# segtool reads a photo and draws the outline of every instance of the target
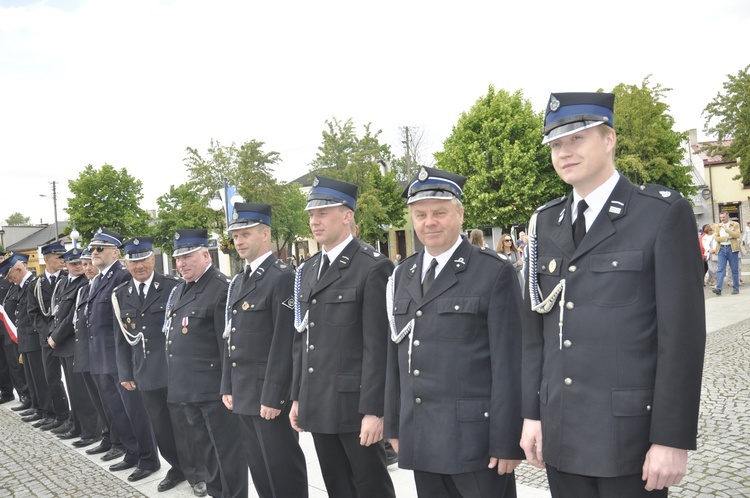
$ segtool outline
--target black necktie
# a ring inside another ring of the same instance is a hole
[[[432,284],[435,278],[435,271],[438,264],[437,259],[433,258],[430,264],[430,266],[426,274],[422,283],[422,293],[424,297]]]
[[[324,254],[322,260],[321,267],[319,273],[318,280],[321,280],[323,276],[329,267],[330,263],[329,259],[327,255],[328,254]]]
[[[50,284],[53,290],[54,290],[57,279],[54,275],[49,278],[49,280]]]
[[[579,201],[577,209],[577,217],[575,222],[573,225],[573,236],[576,249],[580,244],[586,233],[586,222],[585,218],[584,213],[588,206],[585,200],[583,199]]]
[[[139,285],[139,295],[141,302],[144,302],[145,300],[145,282],[141,282]]]

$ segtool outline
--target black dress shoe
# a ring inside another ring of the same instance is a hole
[[[22,417],[27,417],[33,415],[37,413],[36,409],[32,408],[30,408],[26,410],[18,414]]]
[[[60,434],[58,434],[57,437],[62,440],[67,440],[74,439],[80,437],[80,434],[75,432],[73,430]]]
[[[196,483],[193,485],[193,494],[196,496],[202,497],[207,495],[207,489],[205,481],[201,481]]]
[[[27,416],[24,416],[21,420],[24,422],[33,422],[42,420],[45,417],[41,414],[36,412],[35,413]]]
[[[95,438],[91,437],[93,438],[82,438],[79,440],[72,443],[72,446],[78,448],[82,448],[90,445],[100,440],[98,439],[100,438]]]
[[[12,394],[2,394],[4,395],[0,395],[0,404],[3,404],[11,401],[15,401],[15,396]]]
[[[24,410],[28,410],[31,406],[31,401],[29,398],[23,397],[20,400],[20,404],[11,408],[12,411],[18,412]]]
[[[138,481],[145,478],[149,476],[155,472],[154,470],[142,469],[136,469],[133,473],[128,476],[127,480],[131,482]]]
[[[74,430],[74,426],[68,421],[66,421],[58,427],[56,428],[51,429],[50,432],[57,435],[66,433],[71,431]]]
[[[162,492],[167,491],[173,488],[181,482],[185,480],[184,477],[180,479],[174,478],[166,477],[158,484],[157,489],[158,492]],[[128,480],[131,480],[129,476]]]
[[[97,446],[93,448],[91,448],[85,451],[86,454],[93,455],[107,452],[111,449],[111,445],[108,443],[103,442]]]
[[[32,424],[32,426],[36,428],[40,428],[43,426],[51,424],[57,421],[54,420],[56,419],[50,418],[43,418]]]
[[[115,472],[125,470],[132,468],[136,466],[136,464],[123,461],[116,464],[111,465],[109,468],[110,471]]]
[[[64,420],[54,420],[54,419],[48,424],[46,424],[39,427],[42,431],[49,431],[53,429],[56,429],[64,425],[67,422]]]
[[[103,461],[108,461],[116,459],[121,457],[125,454],[124,450],[117,448],[112,448],[100,458]],[[130,467],[124,467],[129,468],[135,465],[131,465]]]

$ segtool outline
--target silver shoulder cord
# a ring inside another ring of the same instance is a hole
[[[530,220],[528,229],[529,243],[529,283],[529,295],[531,303],[531,309],[540,314],[548,314],[552,309],[559,295],[559,348],[562,349],[563,323],[566,281],[563,278],[543,301],[541,298],[541,290],[538,283],[537,264],[537,247],[538,243],[536,233],[537,213],[534,213]]]
[[[37,279],[35,289],[35,296],[38,302],[40,310],[43,316],[48,317],[52,315],[55,294],[62,278],[58,278],[52,293],[49,309],[45,309],[43,299],[43,294],[41,284],[42,277]]]
[[[171,312],[171,304],[173,296],[175,292],[180,285],[178,284],[172,289],[168,298],[165,310],[165,314],[164,323],[162,328],[162,332],[166,335],[164,336],[168,338],[169,333],[171,326],[172,319]]]
[[[226,303],[225,308],[225,328],[222,337],[228,341],[227,347],[228,355],[231,356],[231,333],[232,325],[231,302],[231,297],[237,278],[244,274],[244,271],[235,275],[228,286]]]
[[[415,325],[415,319],[413,318],[398,332],[396,328],[394,312],[395,286],[396,272],[401,265],[397,265],[388,280],[386,290],[386,300],[387,312],[391,334],[391,340],[398,345],[407,335],[409,336],[408,359],[408,372],[411,373],[411,361],[413,337],[413,332]]]
[[[113,311],[123,335],[130,346],[133,347],[141,342],[145,359],[146,353],[144,335],[142,331],[139,331],[135,334],[131,334],[123,324],[121,318],[121,313],[119,303],[119,301],[113,291],[111,300],[112,300]]]
[[[303,318],[301,318],[301,308],[299,296],[300,292],[302,270],[304,263],[297,268],[295,275],[294,290],[294,307],[295,321],[294,323],[296,331],[299,333],[306,332],[306,348],[309,347],[309,329],[308,324],[309,310],[307,310]]]
[[[79,288],[77,292],[76,303],[74,312],[73,317],[73,324],[76,332],[77,332],[78,316],[79,309],[81,305],[84,292],[89,290],[88,286],[84,285]]]

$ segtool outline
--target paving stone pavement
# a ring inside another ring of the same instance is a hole
[[[0,409],[0,497],[7,498],[42,498],[54,497],[101,498],[106,497],[139,498],[146,497],[142,493],[94,463],[52,435],[34,428],[20,420],[19,416],[7,409]]]

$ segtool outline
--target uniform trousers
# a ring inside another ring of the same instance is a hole
[[[385,449],[382,441],[366,447],[359,444],[359,433],[328,434],[312,433],[315,446],[328,494],[333,498],[382,498],[395,497],[394,487],[387,469]]]
[[[739,277],[738,252],[732,252],[731,245],[721,245],[718,254],[718,259],[717,282],[716,289],[722,290],[724,279],[726,272],[726,266],[729,262],[732,274],[732,282],[733,290],[739,291],[740,278]]]
[[[74,427],[72,433],[80,435],[81,438],[93,438],[97,436],[98,417],[97,413],[89,397],[83,376],[81,373],[73,371],[73,356],[61,358],[64,373],[69,394]]]
[[[514,473],[499,475],[496,469],[483,469],[473,472],[446,475],[414,470],[414,477],[418,496],[436,498],[515,498],[517,494]]]
[[[3,365],[0,375],[0,391],[3,395],[8,394],[12,394],[14,387],[19,397],[30,397],[23,368],[19,363],[19,355],[17,345],[6,336],[0,339],[0,348],[2,348],[2,357],[0,357],[0,361]],[[7,374],[3,373],[7,371]]]
[[[128,391],[120,385],[117,374],[95,374],[101,392],[103,404],[108,410],[114,427],[125,449],[126,453],[123,462],[136,465],[139,469],[148,470],[157,470],[161,467],[156,443],[148,415],[145,408],[139,391]]]
[[[42,354],[45,377],[47,384],[50,398],[53,406],[54,418],[59,421],[68,419],[70,412],[67,396],[62,380],[62,370],[60,358],[53,355],[53,348],[42,346]]]
[[[561,472],[547,464],[546,470],[552,498],[664,498],[668,496],[667,489],[650,491],[645,491],[645,484],[640,473],[632,475],[607,478],[591,477]]]
[[[174,431],[175,431],[176,443],[181,468],[187,480],[192,486],[199,482],[206,482],[208,478],[205,462],[202,454],[196,443],[196,438],[192,428],[188,423],[185,413],[185,404],[178,404],[168,403]]]
[[[172,421],[172,410],[168,407],[167,400],[167,387],[157,389],[140,391],[148,415],[151,423],[158,447],[160,453],[171,467],[166,476],[171,479],[185,479],[185,474],[183,472],[176,441],[176,436]],[[180,433],[181,439],[184,439],[184,434]],[[179,416],[176,412],[174,416]]]
[[[104,407],[98,385],[89,371],[82,371],[81,374],[90,400],[97,414],[98,424],[94,437],[102,436],[102,445],[124,449],[122,444],[116,431],[112,425],[112,421],[107,409]]]
[[[32,402],[32,407],[40,414],[47,418],[54,418],[55,414],[49,393],[44,372],[44,367],[41,350],[37,350],[22,354],[25,374],[26,374],[27,384]]]
[[[299,445],[299,434],[292,428],[288,417],[289,407],[272,420],[267,420],[255,415],[237,415],[246,455],[253,483],[260,498],[280,498],[289,497],[308,498],[308,487],[305,456]]]
[[[242,446],[241,439],[237,437],[239,433],[239,425],[235,416],[225,407],[221,401],[207,401],[195,403],[184,403],[183,408],[188,423],[192,429],[196,447],[206,467],[206,486],[209,494],[213,497],[234,498],[243,498],[248,496],[248,474],[247,461]]]

